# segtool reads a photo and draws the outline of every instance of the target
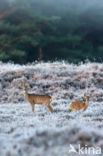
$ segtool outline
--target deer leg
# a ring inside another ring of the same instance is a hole
[[[49,105],[46,105],[51,113],[53,112],[53,108]]]
[[[84,107],[83,111],[85,111],[86,110],[88,106]]]
[[[34,111],[34,105],[35,107],[34,103],[29,103],[31,104],[31,109],[33,113]]]

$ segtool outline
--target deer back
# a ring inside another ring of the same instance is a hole
[[[72,102],[70,106],[70,109],[73,110],[80,110],[84,108],[85,107],[85,103],[81,102]]]
[[[32,94],[28,94],[28,98],[27,96],[28,101],[30,101],[36,104],[47,104],[48,103],[49,104],[52,100],[52,98],[48,95],[40,95]]]

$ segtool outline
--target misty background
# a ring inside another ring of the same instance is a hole
[[[52,0],[9,0],[0,0],[0,60],[4,62],[12,61],[15,63],[26,64],[24,63],[32,62],[36,60],[41,61],[41,60],[45,61],[66,60],[71,63],[71,62],[76,63],[89,59],[91,61],[103,62],[103,4],[102,0],[91,0],[93,1],[85,0],[56,0],[58,1]]]

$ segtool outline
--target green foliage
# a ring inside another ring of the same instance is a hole
[[[43,55],[43,60],[47,60],[64,59],[68,60],[70,62],[74,62],[76,63],[80,61],[84,61],[85,59],[89,59],[93,61],[94,57],[97,61],[101,61],[103,58],[103,29],[102,31],[103,23],[102,17],[103,13],[103,6],[97,7],[94,3],[94,6],[85,4],[80,0],[76,4],[74,0],[60,0],[56,2],[53,0],[46,1],[48,0],[41,1],[43,0],[30,0],[30,3],[26,0],[6,0],[5,2],[2,0],[0,2],[0,17],[4,17],[0,21],[0,59],[5,62],[11,60],[17,63],[24,63],[36,60]],[[96,12],[95,10],[96,7]]]
[[[0,54],[0,60],[4,61],[4,62],[8,60],[9,60],[9,56],[5,51],[1,51]]]

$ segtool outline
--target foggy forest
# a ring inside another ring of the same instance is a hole
[[[89,1],[89,0],[57,0],[56,2],[53,0],[20,0],[0,0],[0,57],[3,62],[10,61],[17,63],[24,64],[28,62],[32,62],[36,60],[50,61],[59,60],[66,60],[72,63],[76,63],[87,60],[94,61],[102,62],[103,58],[103,25],[103,2],[96,0]]]

